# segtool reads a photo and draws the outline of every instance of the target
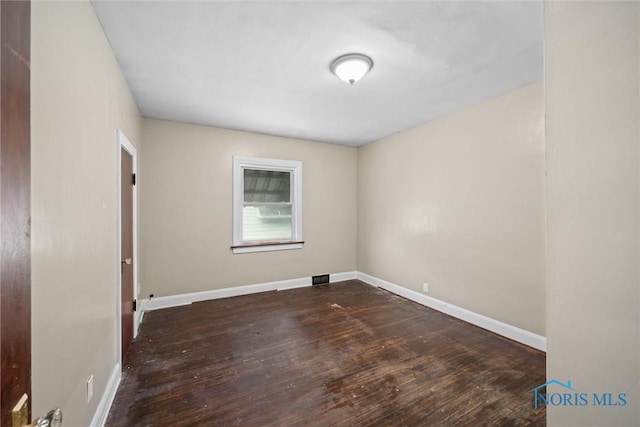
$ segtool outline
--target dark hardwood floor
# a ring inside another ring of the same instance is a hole
[[[545,425],[545,409],[533,409],[533,396],[527,391],[545,382],[545,354],[358,281],[348,281],[336,284],[208,301],[146,313],[139,333],[130,350],[122,381],[107,421],[107,426],[367,426],[458,426]]]

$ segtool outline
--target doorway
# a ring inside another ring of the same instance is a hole
[[[119,204],[119,213],[117,221],[118,227],[118,264],[117,309],[118,329],[120,333],[120,355],[121,365],[124,369],[124,362],[131,343],[137,332],[136,312],[137,276],[137,216],[136,165],[137,157],[136,150],[122,131],[117,131],[117,145],[119,172],[118,176]]]

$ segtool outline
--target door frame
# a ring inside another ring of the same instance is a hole
[[[121,233],[122,216],[121,199],[122,195],[121,186],[121,174],[122,162],[121,149],[123,149],[132,156],[132,172],[137,175],[137,151],[135,147],[128,139],[122,131],[118,129],[116,140],[116,163],[117,167],[116,174],[117,202],[116,229],[117,255],[115,261],[116,273],[116,320],[117,342],[117,351],[119,366],[123,367],[122,352],[122,316],[121,303],[122,295],[121,291],[122,287],[121,278],[121,246],[122,242]],[[137,197],[137,181],[132,190],[133,194],[133,225],[132,229],[133,237],[133,299],[136,300],[138,292],[138,245],[137,232],[138,228]],[[138,326],[141,318],[138,314],[141,307],[138,307],[133,316],[133,337],[137,337]]]

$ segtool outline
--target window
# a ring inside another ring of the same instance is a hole
[[[301,216],[302,196],[302,163],[298,161],[281,160],[234,156],[233,203],[233,253],[239,253],[294,249],[302,248]]]

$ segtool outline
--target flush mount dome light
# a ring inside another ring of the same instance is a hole
[[[341,56],[335,59],[331,64],[331,71],[340,79],[352,85],[363,77],[368,72],[369,72],[373,65],[373,61],[368,56],[361,54],[353,53]]]

